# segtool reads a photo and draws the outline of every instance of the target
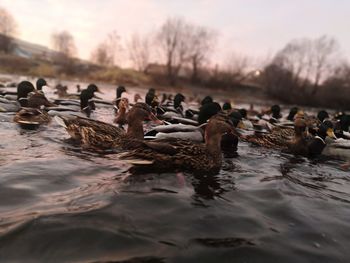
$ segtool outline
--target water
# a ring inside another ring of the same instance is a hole
[[[342,161],[330,160],[312,161],[240,142],[237,158],[225,159],[222,171],[215,177],[196,177],[190,174],[178,175],[170,171],[164,174],[153,174],[133,176],[128,173],[129,166],[113,154],[101,155],[84,151],[68,143],[66,132],[54,122],[33,131],[23,130],[11,121],[14,114],[0,113],[0,262],[98,262],[102,261],[123,262],[342,262],[350,262],[349,244],[350,236],[350,174],[339,169]],[[112,117],[112,108],[99,108],[95,117],[109,121]],[[109,91],[102,95],[106,98],[113,92]]]

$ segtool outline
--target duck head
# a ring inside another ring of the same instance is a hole
[[[222,107],[223,110],[231,110],[232,108],[231,103],[229,102],[225,102]]]
[[[100,93],[104,93],[100,91],[98,87],[94,84],[93,83],[88,85],[87,90],[93,94],[96,92]]]
[[[121,97],[124,92],[126,92],[126,90],[125,86],[118,86],[118,88],[116,90],[116,97],[117,99]]]
[[[136,93],[134,96],[134,102],[136,103],[140,100],[142,100],[142,98],[139,93]]]
[[[307,131],[307,126],[306,121],[302,118],[296,118],[296,120],[294,122],[295,137],[301,138],[307,135],[306,133]]]
[[[272,117],[276,119],[278,119],[282,117],[280,113],[281,109],[279,105],[273,105],[271,108]]]
[[[174,100],[174,108],[176,109],[180,107],[182,102],[186,101],[185,100],[185,96],[183,94],[179,93],[175,95]]]
[[[36,83],[36,89],[40,91],[41,91],[44,86],[47,86],[47,83],[45,79],[41,78],[39,78]]]
[[[287,120],[292,121],[294,121],[294,118],[296,114],[297,114],[299,110],[298,107],[292,107],[290,110],[289,114],[287,118]]]
[[[200,109],[198,117],[198,120],[199,124],[203,124],[204,123],[213,116],[217,114],[217,113],[221,111],[221,107],[218,103],[214,102],[210,102],[212,103],[207,103],[203,105]]]
[[[143,122],[147,120],[150,120],[158,124],[163,124],[153,113],[151,107],[145,103],[136,103],[130,110],[127,115],[128,129],[127,134],[130,135],[135,138],[142,140],[144,136],[143,127]]]
[[[323,110],[322,110],[318,112],[317,117],[318,118],[320,122],[322,122],[330,117],[329,116],[329,115],[327,111]]]
[[[201,104],[202,106],[209,103],[213,103],[213,98],[209,96],[206,96],[201,102]]]

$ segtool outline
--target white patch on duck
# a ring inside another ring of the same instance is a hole
[[[181,124],[172,124],[163,126],[159,126],[155,127],[151,130],[145,134],[145,139],[165,139],[170,138],[185,139],[190,140],[196,142],[202,142],[203,140],[203,131],[200,127],[191,125],[186,125],[179,123]]]
[[[322,152],[323,155],[335,157],[346,160],[350,160],[350,140],[348,140],[341,138],[335,140],[327,137],[326,140],[326,145],[323,151]]]

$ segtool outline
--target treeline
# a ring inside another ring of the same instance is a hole
[[[350,109],[350,68],[348,62],[341,57],[339,45],[335,39],[325,36],[314,39],[297,39],[290,42],[276,54],[270,63],[266,66],[262,72],[260,80],[270,95],[285,102],[293,104],[301,104],[313,106],[321,106],[342,109]]]
[[[213,54],[217,53],[218,32],[209,28],[191,23],[181,18],[169,18],[152,32],[141,34],[134,33],[129,39],[124,39],[115,31],[111,32],[92,50],[89,62],[76,59],[78,51],[73,34],[68,31],[54,32],[51,37],[52,41],[52,49],[56,51],[51,56],[50,61],[36,66],[37,71],[53,77],[57,74],[77,77],[82,76],[92,79],[117,83],[150,83],[162,85],[173,85],[192,84],[218,89],[243,89],[248,86],[260,87],[271,96],[287,103],[340,108],[350,108],[350,67],[347,61],[342,58],[339,45],[335,39],[325,36],[314,39],[307,38],[292,40],[271,58],[259,63],[254,63],[254,59],[227,51],[226,60],[220,63],[213,62]],[[16,34],[17,25],[12,15],[0,7],[0,52],[11,53],[14,46],[11,40]],[[120,69],[120,65],[124,65],[127,60],[133,70]]]

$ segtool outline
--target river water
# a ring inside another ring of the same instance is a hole
[[[83,151],[67,142],[68,134],[54,122],[35,130],[23,130],[12,122],[13,113],[0,113],[0,262],[248,262],[350,262],[350,181],[349,173],[340,169],[341,161],[331,160],[320,160],[312,161],[271,150],[253,146],[243,142],[239,142],[238,157],[225,160],[220,175],[208,177],[196,177],[187,173],[182,177],[171,172],[160,174],[131,175],[128,171],[129,166],[114,154],[104,155]],[[93,117],[108,121],[112,119],[112,108],[97,108]],[[105,85],[103,98],[112,98],[115,92]]]

